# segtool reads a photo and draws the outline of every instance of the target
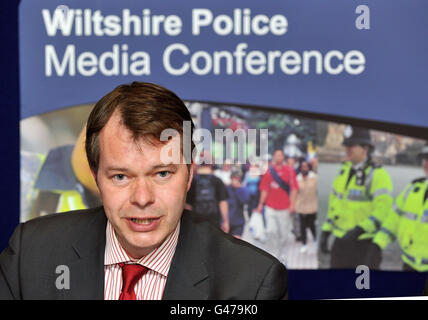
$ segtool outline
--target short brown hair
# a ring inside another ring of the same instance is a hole
[[[89,164],[92,171],[97,174],[99,163],[100,152],[99,147],[99,134],[115,111],[119,111],[123,122],[126,128],[130,130],[135,140],[145,136],[153,143],[159,141],[162,131],[166,129],[175,129],[183,138],[183,121],[190,121],[191,125],[191,137],[194,130],[194,125],[189,111],[181,99],[173,92],[161,86],[152,83],[142,82],[133,82],[130,84],[124,84],[117,87],[98,101],[94,107],[88,119],[86,131],[86,141],[85,146]],[[191,150],[193,153],[194,144],[191,139]]]

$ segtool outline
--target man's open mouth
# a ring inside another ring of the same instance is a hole
[[[143,219],[131,218],[130,220],[135,223],[144,225],[148,225],[149,224],[155,220],[160,219],[158,218],[153,218]]]

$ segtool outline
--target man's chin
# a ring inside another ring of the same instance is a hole
[[[120,244],[131,257],[135,259],[141,258],[142,256],[146,255],[158,247],[162,243],[161,239],[162,239],[161,233],[158,231],[144,232],[139,232],[133,231],[126,227],[120,235],[116,234],[118,240]]]
[[[162,242],[161,241],[157,241],[154,239],[133,239],[130,242],[128,254],[129,254],[134,258],[138,259],[148,254],[160,246]]]

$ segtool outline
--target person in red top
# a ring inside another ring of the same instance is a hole
[[[284,163],[285,157],[283,151],[279,149],[274,151],[271,167],[263,176],[259,187],[261,194],[257,211],[261,213],[265,205],[266,239],[265,249],[270,253],[285,263],[286,259],[286,254],[285,250],[287,242],[291,235],[292,221],[290,216],[294,211],[295,202],[297,194],[298,186],[294,169],[288,165]]]

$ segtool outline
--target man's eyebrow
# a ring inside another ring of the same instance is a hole
[[[149,171],[153,171],[161,169],[176,168],[177,166],[176,164],[172,163],[168,164],[161,164],[155,165],[149,169],[151,170]],[[127,172],[131,171],[129,169],[122,167],[108,166],[106,169],[106,171],[110,172],[112,171]]]
[[[151,168],[152,171],[156,170],[161,169],[176,168],[177,166],[176,164],[172,163],[168,164],[162,164],[156,165]]]
[[[106,168],[106,171],[114,171],[126,172],[130,171],[126,168],[118,167],[110,166]]]

